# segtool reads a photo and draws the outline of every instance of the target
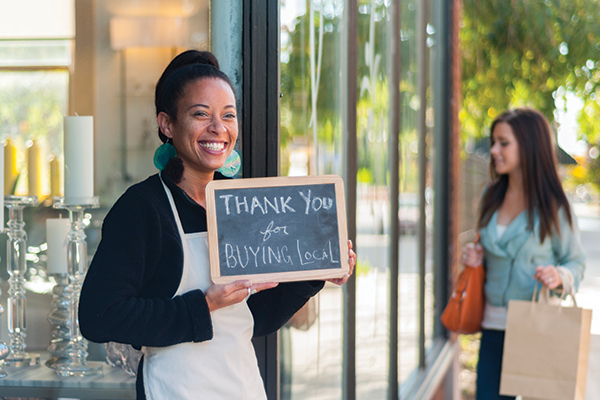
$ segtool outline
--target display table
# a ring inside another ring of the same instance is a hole
[[[102,365],[103,374],[79,378],[75,377],[60,377],[51,369],[43,365],[50,355],[46,352],[41,352],[41,365],[33,367],[16,367],[2,366],[3,371],[7,372],[8,376],[0,380],[0,397],[11,397],[66,398],[106,400],[118,400],[135,399],[135,377],[130,376],[121,368],[112,367],[105,363],[95,362],[88,362],[94,365]]]

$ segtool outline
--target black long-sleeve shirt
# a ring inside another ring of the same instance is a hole
[[[129,188],[115,204],[104,220],[101,241],[93,259],[82,288],[79,306],[79,322],[82,335],[93,342],[106,342],[111,341],[130,344],[137,348],[144,346],[160,347],[173,345],[184,342],[200,342],[211,339],[213,335],[211,319],[204,293],[198,289],[174,297],[181,279],[183,267],[183,248],[171,207],[158,174]],[[265,335],[276,331],[300,308],[324,286],[322,281],[282,283],[275,288],[259,292],[249,297],[248,304],[255,321],[254,336]],[[165,176],[163,178],[173,195],[185,233],[206,231],[206,211]],[[215,173],[215,179],[224,179],[222,175]]]

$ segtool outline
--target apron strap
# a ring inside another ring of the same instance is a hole
[[[170,203],[171,207],[174,217],[179,233],[180,237],[183,243],[184,233],[185,235],[182,225],[177,208],[176,207],[172,193],[163,180],[160,174],[159,175],[160,179],[167,196]]]

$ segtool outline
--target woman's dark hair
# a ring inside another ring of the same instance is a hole
[[[211,78],[221,79],[230,86],[235,97],[235,90],[226,74],[219,70],[219,64],[215,56],[211,53],[207,51],[188,50],[178,55],[171,61],[162,74],[156,85],[155,94],[155,100],[156,116],[161,112],[166,113],[174,122],[177,118],[178,112],[177,106],[179,101],[183,96],[188,85],[200,79]],[[178,156],[170,159],[164,170],[165,173],[176,183],[180,182],[183,172],[183,162]],[[168,137],[164,135],[159,126],[158,131],[158,136],[163,143],[167,141]]]
[[[523,186],[526,206],[528,213],[528,229],[533,230],[534,213],[537,211],[540,221],[540,239],[543,243],[546,236],[551,236],[553,226],[560,236],[560,228],[558,216],[558,210],[563,207],[569,222],[572,228],[571,209],[562,187],[557,170],[557,162],[550,127],[546,118],[539,111],[527,108],[522,108],[506,111],[497,117],[491,125],[490,144],[494,145],[493,130],[498,123],[506,123],[510,125],[519,147],[520,164],[523,176]],[[490,175],[492,181],[482,199],[480,208],[479,227],[483,227],[488,224],[494,212],[498,210],[504,199],[508,186],[508,175],[497,175],[493,156],[490,161]]]

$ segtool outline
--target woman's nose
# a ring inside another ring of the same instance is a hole
[[[497,144],[495,142],[495,145],[494,143],[490,149],[490,154],[497,154],[498,148]]]
[[[214,118],[212,121],[210,131],[216,134],[220,134],[224,132],[225,131],[225,127],[222,121],[218,118]]]

